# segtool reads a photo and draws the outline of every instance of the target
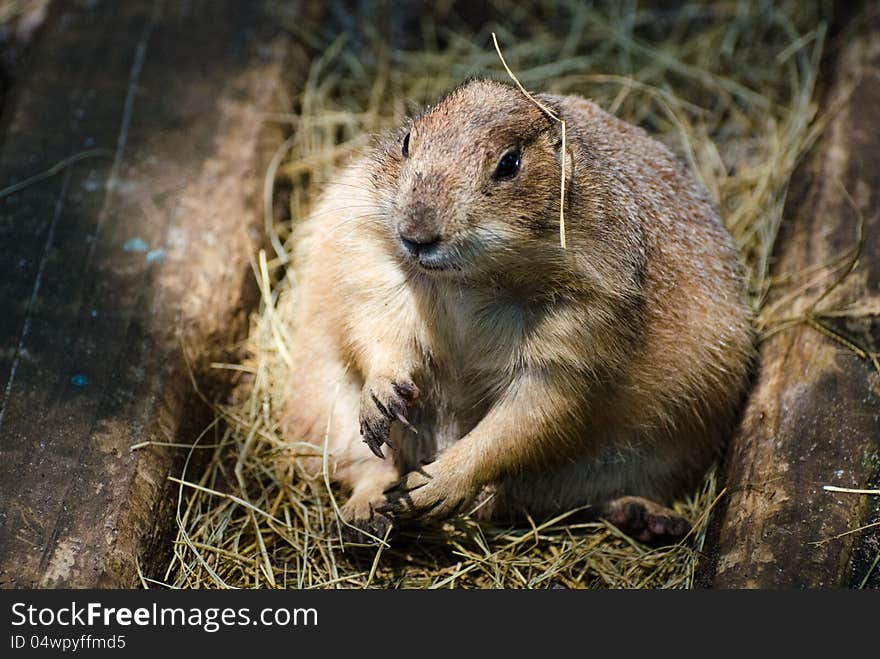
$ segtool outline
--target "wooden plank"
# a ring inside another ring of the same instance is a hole
[[[208,417],[197,404],[181,352],[185,344],[204,387],[220,391],[229,383],[206,365],[224,359],[234,341],[245,331],[247,310],[254,302],[248,258],[255,248],[252,228],[259,214],[263,148],[281,140],[280,130],[269,134],[259,115],[272,108],[290,57],[302,56],[275,27],[264,2],[201,0],[185,3],[107,0],[88,3],[55,3],[11,108],[7,108],[0,162],[0,188],[20,181],[74,155],[90,152],[89,157],[0,200],[0,295],[4,306],[0,319],[0,587],[79,587],[136,586],[135,560],[150,570],[172,514],[166,475],[182,454],[165,448],[131,452],[128,447],[140,441],[190,441]]]
[[[717,543],[705,585],[727,588],[817,588],[861,585],[880,549],[880,530],[876,526],[854,534],[848,531],[878,521],[878,497],[824,491],[823,485],[863,488],[880,484],[880,375],[870,362],[815,328],[802,324],[774,336],[762,345],[760,374],[726,461],[727,505],[721,515]],[[824,109],[834,116],[815,154],[799,174],[797,201],[782,237],[774,271],[776,275],[800,273],[827,266],[857,245],[857,226],[863,224],[864,241],[856,270],[822,300],[820,309],[842,308],[852,303],[880,307],[880,133],[880,15],[875,14],[847,44],[833,68],[832,86]],[[821,319],[834,332],[850,338],[869,352],[880,349],[880,327],[875,314],[845,319]],[[797,299],[789,314],[796,316],[810,311],[810,306],[835,279],[832,275]],[[865,585],[880,586],[880,575],[875,574]]]
[[[6,103],[8,94],[14,86],[20,69],[27,58],[29,47],[46,16],[49,0],[31,0],[24,2],[0,2],[0,114]]]

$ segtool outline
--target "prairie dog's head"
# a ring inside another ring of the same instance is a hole
[[[385,221],[381,228],[401,261],[420,270],[451,275],[476,275],[493,272],[511,263],[522,262],[521,254],[542,244],[558,246],[558,221],[561,147],[559,125],[514,87],[493,81],[471,81],[449,93],[433,106],[382,141],[376,150],[377,169],[373,177]]]

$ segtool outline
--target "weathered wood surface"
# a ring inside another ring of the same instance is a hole
[[[24,3],[0,3],[0,53],[0,110],[4,105],[6,99],[18,76],[19,70],[27,59],[30,44],[44,21],[47,11],[49,0],[32,0]]]
[[[856,533],[847,532],[880,519],[880,498],[824,491],[823,485],[863,488],[880,484],[880,377],[869,362],[810,326],[800,325],[777,334],[762,345],[760,371],[739,429],[727,454],[725,481],[728,492],[706,585],[727,588],[783,588],[859,587],[880,549],[880,528],[875,527]],[[817,149],[799,174],[793,207],[782,235],[773,274],[799,275],[830,264],[857,244],[857,228],[862,221],[864,239],[857,269],[821,301],[817,309],[841,309],[856,301],[863,308],[880,306],[880,131],[880,21],[876,15],[851,38],[834,64],[826,110],[835,113]],[[878,317],[869,315],[851,319],[827,318],[821,321],[871,351],[880,349]],[[810,311],[810,305],[834,282],[836,274],[813,286],[782,312],[794,316]],[[865,585],[880,586],[877,567]]]
[[[261,112],[273,110],[279,85],[297,51],[277,29],[263,2],[200,0],[186,3],[108,0],[85,3],[55,2],[9,107],[4,108],[0,160],[0,189],[86,150],[103,151],[71,166],[0,200],[0,587],[100,587],[137,585],[136,560],[149,573],[168,556],[167,532],[175,501],[165,478],[182,456],[181,450],[155,449],[131,452],[129,446],[142,441],[191,441],[208,417],[197,403],[180,347],[192,355],[203,386],[224,386],[223,377],[205,367],[211,360],[222,360],[246,326],[245,312],[254,305],[249,259],[254,249],[265,148],[281,139],[261,122]]]

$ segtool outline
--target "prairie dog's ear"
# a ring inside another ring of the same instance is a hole
[[[564,97],[552,94],[541,93],[534,95],[534,98],[559,118],[564,119],[561,115],[561,108]]]
[[[567,176],[571,176],[573,164],[572,158],[571,133],[571,127],[568,122],[570,118],[565,114],[566,98],[560,95],[541,93],[534,96],[544,107],[555,115],[556,119],[548,116],[551,126],[549,130],[554,137],[554,145],[557,157],[561,163],[562,159],[562,125],[559,120],[566,121],[566,130],[567,136],[566,155],[565,159]]]
[[[558,95],[541,93],[535,95],[536,100],[543,106],[550,111],[559,119],[566,120],[565,113],[566,97]]]
[[[548,132],[554,136],[554,142],[557,149],[561,148],[561,124],[558,119],[564,120],[567,118],[563,114],[562,103],[563,97],[556,95],[542,93],[534,95],[535,99],[547,110],[553,113],[553,117],[547,115],[546,110],[544,113],[547,117],[550,126]]]

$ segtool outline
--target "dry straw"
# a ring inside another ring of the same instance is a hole
[[[564,211],[565,203],[566,169],[567,139],[566,122],[528,92],[510,68],[505,60],[495,32],[492,32],[493,45],[506,72],[526,98],[536,106],[549,117],[560,124],[561,138],[560,183],[560,216],[559,227],[561,248],[566,249],[565,220],[565,215]]]
[[[693,532],[680,544],[656,550],[633,541],[608,524],[579,522],[575,511],[519,527],[491,526],[465,518],[358,548],[341,546],[331,533],[337,522],[336,493],[322,476],[311,478],[298,465],[302,455],[321,456],[322,448],[280,433],[278,417],[289,359],[298,347],[289,341],[291,313],[297,302],[295,277],[288,267],[291,228],[305,215],[324,184],[343,161],[365,144],[365,137],[402,120],[408,112],[471,75],[504,76],[490,42],[493,31],[506,43],[505,56],[524,88],[589,96],[613,113],[650,131],[687,161],[717,203],[744,257],[755,310],[760,311],[772,286],[767,271],[793,171],[822,128],[812,99],[825,30],[816,6],[805,2],[680,4],[675,11],[623,2],[597,6],[573,0],[567,2],[495,0],[491,5],[506,22],[474,30],[453,21],[421,20],[418,50],[399,51],[369,28],[349,41],[299,24],[300,19],[281,6],[277,20],[325,55],[314,60],[307,81],[291,104],[297,110],[266,117],[289,126],[291,136],[273,164],[276,204],[289,207],[290,221],[267,214],[267,228],[277,254],[270,259],[260,252],[253,265],[263,298],[244,349],[249,357],[240,364],[216,366],[239,370],[245,378],[233,404],[215,404],[217,418],[188,451],[211,455],[198,471],[189,465],[174,481],[179,488],[173,556],[164,574],[144,576],[144,583],[192,588],[235,587],[363,588],[368,587],[463,588],[488,587],[686,588],[692,586],[711,510],[720,497],[713,473],[697,491],[674,506],[694,523]],[[793,277],[834,277],[826,270]]]

